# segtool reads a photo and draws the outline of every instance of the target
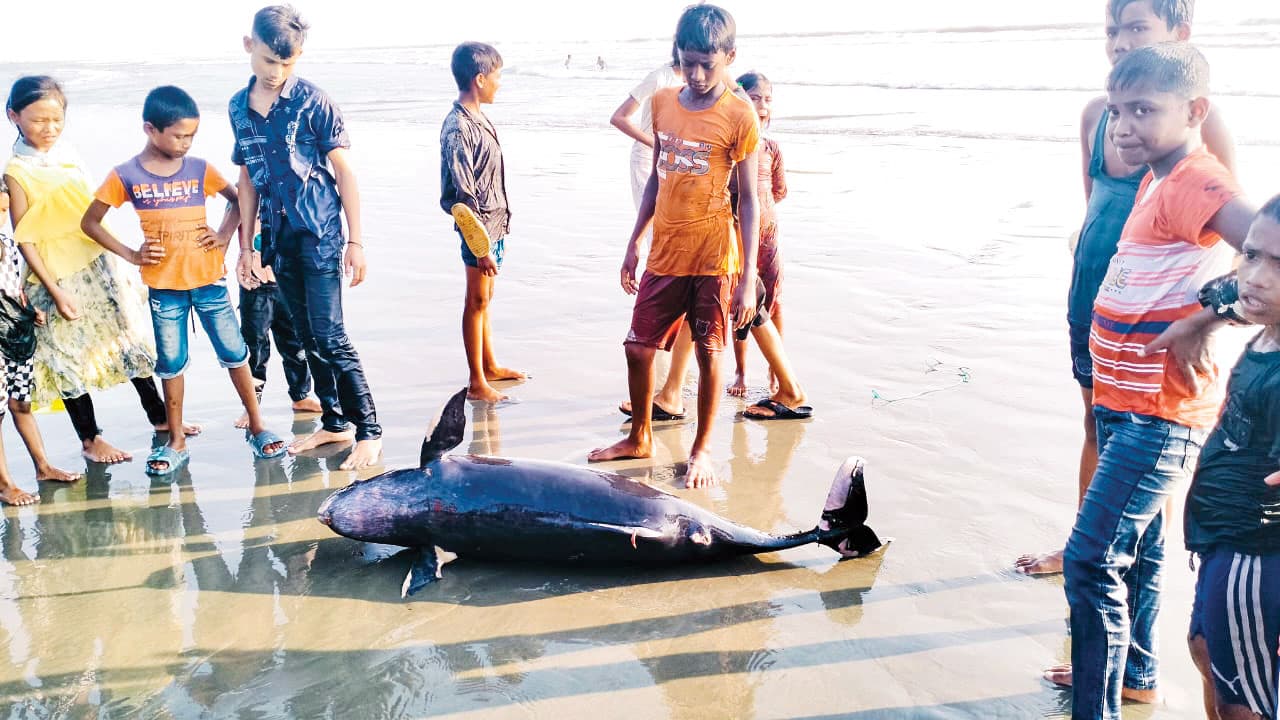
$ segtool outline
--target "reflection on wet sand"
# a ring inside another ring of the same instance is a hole
[[[109,470],[98,468],[79,485],[46,487],[37,512],[8,511],[3,519],[0,618],[9,652],[0,680],[0,692],[21,717],[100,711],[147,716],[232,715],[250,711],[277,716],[335,716],[388,717],[495,707],[586,696],[608,689],[645,693],[676,717],[706,712],[706,678],[719,678],[715,707],[730,715],[751,715],[762,674],[776,667],[828,662],[821,647],[777,648],[775,622],[798,614],[827,613],[842,625],[870,591],[881,559],[839,566],[819,550],[790,563],[750,558],[714,566],[639,572],[634,569],[572,569],[459,561],[426,601],[404,604],[397,595],[408,561],[392,548],[364,545],[330,535],[313,516],[341,472],[326,477],[326,459],[298,458],[290,464],[255,462],[252,489],[199,484],[190,467],[148,485],[114,481]],[[779,526],[775,508],[788,459],[803,437],[803,428],[765,433],[769,472],[762,472],[745,433],[735,440],[731,468],[754,486],[718,510]],[[476,409],[471,451],[498,452],[499,426],[491,410]],[[214,530],[210,513],[239,518],[236,528]]]

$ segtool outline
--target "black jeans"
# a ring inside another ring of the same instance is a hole
[[[317,395],[323,409],[322,421],[324,429],[331,432],[343,432],[350,422],[356,426],[356,440],[379,439],[383,433],[376,419],[376,408],[359,358],[346,333],[343,318],[341,290],[342,276],[340,261],[319,269],[302,251],[308,244],[319,242],[310,232],[285,226],[281,230],[272,267],[286,304],[294,320],[295,329],[306,351]]]
[[[81,441],[89,441],[101,434],[91,397],[87,393],[74,398],[64,398],[63,403]],[[137,392],[149,422],[154,426],[167,423],[166,407],[157,389],[157,385],[152,377],[131,379],[131,383]]]
[[[311,393],[312,385],[306,352],[295,331],[294,322],[277,283],[265,283],[251,290],[240,287],[239,308],[242,335],[249,350],[249,369],[257,382],[259,397],[267,380],[267,364],[271,354],[272,337],[281,358],[290,398],[295,402],[305,399]]]

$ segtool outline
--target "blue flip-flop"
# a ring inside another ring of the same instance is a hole
[[[246,430],[246,439],[252,447],[255,457],[262,459],[271,459],[284,455],[287,449],[287,445],[283,439],[269,430],[264,430],[254,435]],[[267,446],[273,443],[280,443],[280,447],[277,451],[268,454],[264,450]]]
[[[152,450],[147,458],[145,468],[146,474],[155,477],[163,477],[172,473],[188,461],[190,453],[185,449],[176,451],[167,445],[160,445]],[[163,469],[156,469],[151,463],[165,462],[167,466]]]

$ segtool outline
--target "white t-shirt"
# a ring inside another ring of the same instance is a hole
[[[681,76],[677,75],[670,64],[665,64],[645,77],[631,92],[630,96],[641,106],[641,117],[640,128],[646,134],[652,134],[652,123],[651,98],[657,90],[669,87],[678,87],[684,84]]]

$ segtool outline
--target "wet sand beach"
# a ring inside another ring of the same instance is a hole
[[[1081,405],[1068,360],[1064,306],[1071,264],[1066,242],[1083,215],[1076,119],[1106,70],[1095,26],[1032,30],[756,38],[737,67],[763,69],[775,82],[775,135],[786,157],[791,196],[779,206],[785,267],[786,345],[816,413],[812,421],[759,423],[738,418],[745,401],[723,398],[712,444],[725,484],[712,490],[685,491],[680,475],[694,428],[689,422],[658,425],[655,458],[602,466],[647,481],[747,525],[782,534],[814,526],[835,469],[847,455],[866,457],[872,528],[895,541],[874,557],[838,563],[825,547],[802,548],[714,566],[653,571],[484,563],[461,558],[445,567],[444,579],[406,602],[398,596],[410,560],[396,549],[338,538],[314,519],[321,500],[360,475],[338,470],[344,452],[257,463],[233,422],[240,408],[201,331],[193,342],[186,415],[206,428],[190,442],[191,462],[171,479],[148,480],[141,458],[154,439],[129,388],[98,395],[105,436],[136,455],[133,463],[93,468],[79,484],[40,484],[41,504],[0,514],[0,713],[9,718],[306,718],[509,717],[1000,718],[1061,717],[1071,696],[1041,680],[1039,671],[1070,656],[1061,577],[1025,579],[1010,569],[1017,554],[1060,546],[1074,517]],[[505,387],[517,401],[495,408],[470,405],[462,451],[584,463],[587,451],[621,438],[626,375],[622,347],[632,304],[618,286],[618,265],[634,217],[627,177],[628,142],[605,121],[636,80],[663,60],[663,40],[619,45],[605,73],[557,70],[566,52],[529,43],[501,46],[509,67],[493,117],[506,152],[514,224],[492,311],[500,360],[534,375],[530,382]],[[384,469],[414,466],[427,424],[467,377],[459,333],[463,280],[457,240],[438,204],[438,128],[451,99],[445,47],[309,54],[301,73],[328,89],[347,114],[363,199],[370,279],[345,295],[348,328],[366,366],[385,433]],[[40,69],[65,78],[72,106],[67,133],[99,177],[142,147],[136,114],[147,88],[176,79],[200,101],[205,121],[193,152],[231,171],[225,101],[248,77],[239,55],[184,67],[180,78],[158,65],[0,65],[0,79]],[[1222,106],[1241,146],[1241,177],[1255,201],[1279,191],[1276,90],[1231,68],[1274,67],[1278,20],[1203,32]],[[1200,683],[1183,644],[1194,582],[1176,519],[1170,534],[1161,633],[1165,705],[1127,708],[1126,718],[1192,718],[1200,712]],[[293,418],[276,359],[263,408],[276,431],[310,432],[318,421]],[[39,416],[52,459],[65,467],[83,466],[66,416]],[[847,60],[846,70],[815,77],[796,70],[795,48],[804,46]],[[10,467],[24,489],[36,488],[21,443],[6,421],[3,434]],[[1008,57],[1035,50],[1061,59],[1047,79],[1008,65]],[[913,76],[893,63],[929,44],[937,63]],[[765,363],[751,351],[748,403],[764,396]],[[136,222],[127,210],[109,217],[122,236],[136,241]]]

